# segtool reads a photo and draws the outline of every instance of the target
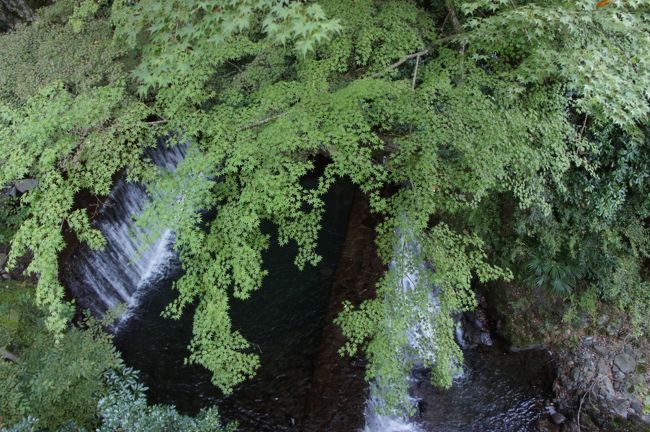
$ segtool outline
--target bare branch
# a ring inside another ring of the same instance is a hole
[[[418,52],[405,56],[400,59],[383,70],[372,75],[372,79],[378,77],[382,75],[389,70],[393,69],[398,67],[405,62],[411,59],[420,57],[426,55],[431,51],[427,48]]]
[[[418,69],[420,58],[420,56],[417,56],[416,59],[416,64],[414,70],[412,82],[412,89],[414,90],[415,88],[417,76]]]
[[[242,131],[258,127],[266,124],[284,115],[285,111],[280,113],[276,114],[266,118],[259,121],[245,126],[240,129],[240,131]]]
[[[149,125],[155,125],[168,123],[166,119],[159,119],[161,120],[150,121],[144,122]]]

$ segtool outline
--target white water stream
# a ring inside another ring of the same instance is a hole
[[[435,360],[435,334],[432,323],[432,318],[439,311],[438,292],[432,285],[429,295],[429,301],[423,313],[414,313],[406,333],[409,353],[415,353],[415,359],[406,358],[407,354],[398,351],[395,355],[402,356],[404,364],[414,362],[432,364]],[[405,416],[391,415],[382,413],[382,408],[385,404],[385,394],[392,389],[383,388],[378,382],[372,382],[370,386],[369,397],[366,403],[365,412],[365,424],[363,432],[419,432],[423,430],[415,421]],[[394,272],[394,288],[398,297],[406,297],[416,289],[422,276],[423,267],[413,264],[418,262],[419,246],[414,240],[409,241],[401,233],[395,253],[395,257],[389,266],[389,272]],[[409,384],[414,380],[409,372],[402,378]],[[392,327],[392,317],[388,315],[384,324],[388,327]],[[409,397],[409,402],[415,407],[418,401],[414,398]]]
[[[120,178],[114,187],[94,223],[106,240],[105,248],[95,251],[83,245],[73,257],[69,272],[66,275],[66,281],[74,296],[83,308],[91,310],[95,315],[100,316],[122,304],[126,306],[126,311],[122,316],[122,321],[128,318],[130,310],[137,305],[143,289],[168,273],[175,262],[175,255],[172,249],[174,238],[173,230],[168,229],[163,231],[156,240],[146,245],[143,230],[135,225],[135,219],[144,209],[149,199],[144,186],[137,183],[129,183]],[[184,158],[186,146],[169,148],[158,148],[150,154],[155,164],[174,172],[176,165]]]

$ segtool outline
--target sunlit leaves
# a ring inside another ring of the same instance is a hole
[[[76,96],[66,91],[62,83],[55,83],[42,90],[14,111],[6,110],[5,122],[0,130],[0,143],[5,157],[0,182],[4,185],[26,178],[36,178],[38,186],[21,197],[21,202],[26,208],[26,218],[13,237],[9,265],[13,266],[20,257],[29,252],[33,256],[27,272],[39,275],[36,301],[49,310],[48,327],[59,337],[66,325],[69,315],[68,307],[63,303],[64,291],[58,279],[58,257],[64,246],[63,229],[67,225],[84,241],[95,247],[101,247],[103,241],[99,233],[91,227],[89,218],[84,210],[74,210],[75,195],[84,189],[99,195],[108,194],[115,173],[126,168],[139,166],[143,149],[138,139],[146,138],[148,129],[143,121],[149,111],[136,101],[130,104],[123,85],[119,84],[97,88]]]

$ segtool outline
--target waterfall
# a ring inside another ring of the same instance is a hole
[[[408,345],[406,351],[397,353],[404,365],[422,363],[426,358],[427,364],[432,364],[435,359],[435,334],[432,323],[432,318],[439,311],[438,290],[432,286],[428,296],[428,303],[424,309],[424,313],[414,313],[410,320],[406,333]],[[363,432],[419,432],[423,430],[416,422],[404,415],[385,414],[382,409],[385,405],[385,394],[393,389],[387,388],[376,381],[370,383],[370,390],[364,413],[366,421]],[[394,273],[394,286],[396,298],[405,298],[417,288],[424,264],[418,262],[419,246],[414,239],[408,240],[404,233],[400,234],[395,257],[389,265],[389,271]],[[403,378],[409,385],[415,380],[408,371]],[[393,324],[391,314],[387,314],[385,324],[389,329]],[[408,401],[413,407],[417,407],[418,401],[408,395]]]
[[[166,229],[152,242],[145,240],[144,231],[135,225],[135,218],[143,211],[149,200],[144,186],[138,183],[130,182],[119,179],[101,209],[94,223],[106,239],[106,246],[100,250],[93,250],[86,246],[81,246],[72,258],[70,267],[65,276],[65,281],[77,301],[84,309],[88,309],[98,317],[124,303],[127,309],[122,318],[123,322],[137,304],[142,292],[156,281],[165,276],[177,265],[173,250],[174,234],[171,229]],[[149,154],[154,164],[171,172],[175,170],[176,166],[185,156],[186,146],[179,146],[171,148],[160,146]]]

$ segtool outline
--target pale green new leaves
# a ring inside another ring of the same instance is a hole
[[[5,185],[24,178],[33,178],[38,182],[37,187],[22,196],[21,203],[28,208],[28,216],[12,239],[9,266],[15,265],[18,259],[29,251],[33,256],[27,271],[39,275],[36,301],[49,310],[48,327],[57,337],[61,335],[70,314],[69,309],[63,302],[64,290],[58,280],[58,258],[65,245],[63,231],[66,225],[82,240],[94,247],[101,247],[103,243],[101,236],[90,224],[85,210],[74,210],[75,198],[80,191],[86,190],[95,195],[108,195],[115,173],[130,166],[138,170],[143,149],[138,140],[147,137],[148,129],[142,121],[148,113],[148,109],[137,102],[130,103],[122,83],[90,90],[75,97],[59,82],[45,88],[16,109],[4,106],[0,126],[0,147],[4,156],[0,184]]]
[[[321,8],[315,4],[308,5],[298,2],[285,3],[279,0],[247,0],[243,1],[205,0],[180,1],[174,0],[148,0],[136,2],[117,0],[112,5],[112,20],[116,27],[116,36],[134,47],[140,38],[145,38],[142,61],[133,74],[142,82],[139,92],[144,95],[149,90],[168,86],[193,74],[198,78],[206,68],[211,69],[219,64],[237,57],[225,55],[224,48],[239,36],[250,36],[254,39],[260,39],[256,34],[265,33],[273,40],[283,44],[289,41],[295,41],[297,51],[303,56],[314,49],[318,43],[330,38],[341,29],[337,20],[327,19]]]
[[[500,2],[499,7],[492,7],[497,4],[489,1],[464,2],[463,7],[466,13],[473,14],[482,9],[499,10],[493,16],[470,18],[467,25],[471,30],[466,36],[472,52],[478,55],[502,59],[510,58],[516,66],[515,71],[521,80],[541,82],[545,79],[560,77],[579,95],[578,104],[584,112],[603,115],[624,127],[634,126],[635,122],[647,123],[650,107],[647,100],[650,96],[650,29],[649,1],[645,0],[633,1],[614,1],[599,10],[591,0],[583,0],[575,2],[528,2],[516,7],[513,2]]]

